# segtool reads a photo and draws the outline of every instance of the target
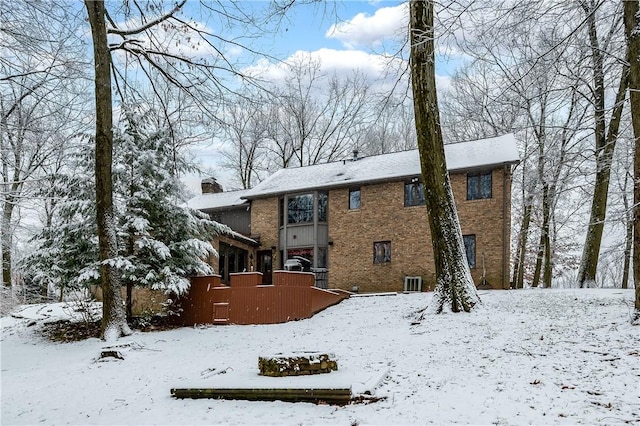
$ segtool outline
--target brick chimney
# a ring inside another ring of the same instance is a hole
[[[201,189],[203,194],[212,193],[219,193],[223,192],[223,187],[217,182],[215,178],[211,177],[212,178],[208,178],[202,179],[201,184]]]

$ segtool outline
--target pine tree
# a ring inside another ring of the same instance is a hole
[[[214,270],[203,260],[216,253],[209,241],[213,237],[229,229],[208,219],[205,215],[178,204],[182,187],[177,175],[188,170],[190,166],[179,157],[174,156],[167,129],[154,129],[149,118],[154,111],[138,112],[131,110],[124,113],[123,129],[116,129],[114,136],[116,151],[114,172],[116,203],[119,219],[119,243],[120,265],[124,272],[123,279],[127,286],[129,303],[132,286],[143,286],[178,294],[184,293],[189,287],[188,276],[211,274]],[[128,303],[128,317],[132,315]]]
[[[50,176],[50,180],[57,183],[44,195],[58,198],[57,213],[48,225],[34,238],[36,250],[24,260],[31,279],[41,287],[59,291],[59,297],[61,301],[64,293],[80,290],[92,285],[99,285],[99,270],[97,236],[97,229],[95,221],[95,213],[93,163],[93,151],[87,145],[72,155],[73,173]]]
[[[136,286],[162,290],[168,293],[183,294],[189,287],[189,276],[209,274],[214,272],[205,259],[217,254],[210,242],[215,236],[231,231],[227,227],[211,220],[205,215],[182,205],[179,199],[183,189],[178,178],[179,173],[187,171],[190,165],[172,150],[166,129],[154,129],[149,118],[154,111],[138,112],[129,110],[124,113],[120,126],[114,129],[114,206],[117,231],[117,256],[109,260],[109,264],[128,289],[128,311],[130,317],[131,289]],[[61,292],[100,284],[97,227],[95,220],[95,201],[93,169],[95,158],[92,150],[87,145],[74,158],[73,174],[58,177],[61,183],[55,195],[60,198],[58,216],[37,237],[38,247],[26,261],[34,279],[42,285],[59,288]]]

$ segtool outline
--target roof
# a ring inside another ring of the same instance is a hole
[[[236,191],[232,191],[216,193],[207,193],[196,196],[187,201],[187,206],[196,210],[211,210],[227,208],[245,205],[249,202],[242,198],[249,190],[238,190]]]
[[[419,153],[416,149],[412,150],[360,158],[356,161],[348,160],[301,167],[281,169],[244,194],[243,198],[250,199],[286,193],[325,188],[339,187],[419,176],[421,172]],[[508,134],[499,137],[449,144],[445,145],[445,155],[449,172],[488,167],[495,167],[519,162],[520,157],[514,135]]]

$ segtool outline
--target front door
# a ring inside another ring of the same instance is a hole
[[[268,285],[272,285],[272,273],[273,269],[272,262],[272,254],[271,250],[266,250],[262,251],[258,251],[257,255],[258,265],[258,271],[263,274],[263,284]]]

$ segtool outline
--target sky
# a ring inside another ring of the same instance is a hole
[[[246,65],[244,71],[259,73],[276,80],[282,73],[278,60],[289,61],[296,57],[310,57],[321,60],[322,69],[329,73],[347,74],[356,69],[364,73],[373,80],[382,77],[386,62],[381,55],[394,55],[406,33],[408,22],[408,8],[406,2],[396,1],[359,0],[353,1],[321,2],[309,5],[302,4],[291,9],[278,24],[275,32],[250,38],[249,45],[252,49],[268,53],[268,58],[259,58]],[[219,148],[215,144],[196,148],[193,153],[210,172],[204,175],[213,173],[225,189],[233,189],[234,183],[229,173],[221,170]],[[439,87],[445,86],[456,62],[455,58],[440,56],[437,61],[436,69]],[[183,180],[196,196],[199,192],[200,175],[189,175]],[[263,8],[270,3],[265,1],[243,2],[248,11]],[[219,23],[208,21],[204,25],[215,28]],[[238,60],[245,54],[238,48]]]

